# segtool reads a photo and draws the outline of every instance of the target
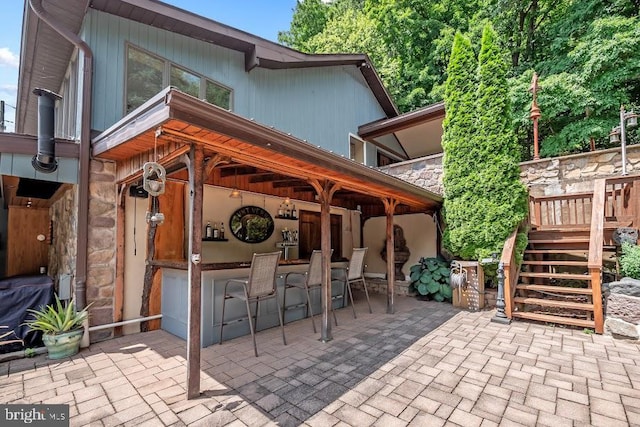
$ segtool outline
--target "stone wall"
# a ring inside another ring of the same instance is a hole
[[[532,195],[555,195],[575,192],[592,191],[594,179],[612,176],[621,175],[621,151],[620,147],[610,149],[520,163],[521,173],[521,180],[529,187]],[[439,194],[443,194],[442,177],[442,153],[418,159],[394,164],[381,168],[382,171]],[[632,173],[640,171],[640,145],[627,146],[627,172]]]
[[[117,189],[115,181],[115,163],[96,160],[92,160],[90,170],[89,203],[88,269],[86,287],[87,303],[92,303],[90,311],[90,326],[114,322],[114,299],[116,260],[116,209]],[[112,330],[105,330],[92,333],[90,341],[94,342],[111,337]]]
[[[78,207],[77,186],[73,186],[62,195],[57,201],[52,204],[49,211],[53,226],[52,233],[53,240],[52,244],[49,248],[48,265],[49,269],[48,274],[57,280],[62,274],[69,274],[75,277],[75,273],[77,250],[77,217]]]
[[[394,164],[380,168],[381,171],[399,178],[438,194],[443,194],[442,177],[443,170],[442,163],[443,154],[437,154],[421,158]]]
[[[593,190],[593,184],[595,179],[621,175],[621,149],[619,147],[605,150],[521,163],[521,180],[529,186],[531,195],[554,195]],[[631,174],[640,171],[640,145],[627,146],[627,172]]]

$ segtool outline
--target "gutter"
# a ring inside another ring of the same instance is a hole
[[[77,238],[75,303],[78,310],[86,308],[86,291],[88,250],[89,182],[90,155],[91,101],[92,92],[93,56],[91,49],[79,36],[61,25],[45,10],[42,4],[42,0],[29,0],[29,5],[38,18],[71,43],[82,52],[84,57],[83,75],[81,126],[79,164],[78,218],[77,231]]]

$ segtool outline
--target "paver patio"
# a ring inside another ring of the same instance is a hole
[[[337,310],[339,326],[334,328],[334,340],[329,343],[318,342],[319,334],[313,334],[309,319],[285,325],[289,345],[283,347],[278,328],[257,333],[259,358],[254,358],[249,335],[202,350],[202,398],[189,401],[185,400],[186,342],[163,331],[132,335],[94,345],[70,359],[55,363],[43,357],[0,363],[0,403],[69,403],[72,426],[97,425],[202,425],[260,426],[264,425],[355,426],[485,426],[502,425],[595,426],[640,425],[640,344],[586,333],[582,331],[518,322],[507,327],[489,322],[493,312],[460,312],[449,305],[396,296],[397,311],[394,315],[385,314],[384,296],[373,297],[374,315],[366,313],[360,302],[358,319],[353,319],[350,309]]]

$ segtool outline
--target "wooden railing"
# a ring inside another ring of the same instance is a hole
[[[511,319],[514,306],[513,298],[514,298],[519,276],[520,267],[516,261],[515,252],[517,236],[519,230],[519,226],[510,235],[505,242],[501,256],[500,261],[503,265],[504,271],[504,289],[505,311],[507,318]]]
[[[529,201],[530,223],[532,228],[539,229],[572,226],[586,226],[591,223],[592,201],[593,194],[590,192],[582,192],[562,195],[542,196],[530,196]]]

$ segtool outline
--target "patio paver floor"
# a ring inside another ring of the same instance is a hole
[[[338,310],[339,327],[333,327],[334,341],[321,344],[308,319],[285,325],[288,345],[283,347],[278,327],[257,333],[259,357],[254,358],[250,335],[202,350],[201,398],[186,401],[186,342],[163,331],[131,335],[92,345],[72,358],[55,362],[40,357],[0,363],[0,403],[69,403],[72,426],[101,425],[149,426],[176,425],[210,426],[214,425],[253,426],[271,425],[442,426],[548,425],[554,427],[592,425],[612,426],[640,425],[640,344],[586,333],[582,331],[521,322],[506,326],[490,323],[493,312],[461,312],[446,304],[396,297],[396,315],[385,314],[385,296],[373,296],[374,315],[367,312],[361,300],[357,305],[358,319],[353,319],[350,308]]]

